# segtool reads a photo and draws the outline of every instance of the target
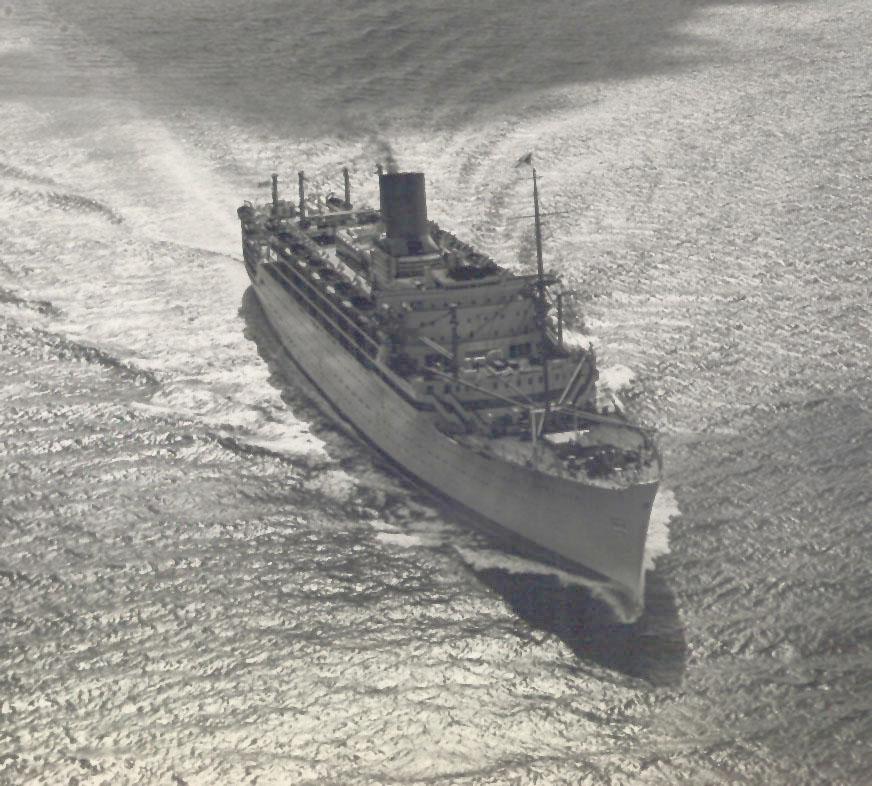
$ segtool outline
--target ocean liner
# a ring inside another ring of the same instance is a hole
[[[279,197],[277,175],[272,176],[272,202],[239,207],[244,263],[265,315],[289,357],[353,430],[405,472],[463,508],[470,518],[522,553],[601,582],[614,590],[627,614],[637,616],[643,606],[643,556],[650,513],[660,478],[660,457],[653,437],[617,410],[598,403],[596,358],[592,347],[572,346],[565,340],[561,296],[552,294],[558,279],[543,270],[541,222],[536,171],[532,170],[537,270],[526,275],[513,274],[427,218],[424,174],[416,172],[385,172],[379,166],[380,209],[356,208],[351,203],[348,169],[344,169],[344,195],[309,201],[302,171],[297,204]]]

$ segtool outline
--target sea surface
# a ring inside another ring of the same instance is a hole
[[[865,0],[783,2],[684,0],[399,3],[386,0],[0,0],[0,784],[872,784],[872,49],[872,16]],[[347,164],[356,201],[377,204],[376,161],[427,172],[429,215],[517,271],[531,270],[530,181],[513,162],[533,150],[546,210],[546,260],[574,293],[573,327],[593,338],[608,380],[661,436],[666,472],[651,526],[644,616],[624,625],[604,593],[497,548],[385,465],[324,413],[313,391],[284,366],[243,272],[236,209],[242,199],[267,199],[273,170],[292,197],[299,168],[314,192],[338,191]]]

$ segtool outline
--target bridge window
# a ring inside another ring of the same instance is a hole
[[[509,348],[509,358],[523,357],[529,355],[531,350],[531,346],[529,342],[512,345]]]

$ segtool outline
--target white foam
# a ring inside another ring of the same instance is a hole
[[[629,387],[635,381],[635,373],[629,367],[622,365],[617,365],[609,368],[600,369],[599,374],[599,383],[614,392],[618,392]]]
[[[427,539],[419,536],[401,533],[389,532],[378,532],[375,537],[380,542],[403,548],[412,548],[432,546],[434,544]]]
[[[27,52],[35,49],[35,45],[30,37],[24,35],[20,35],[3,40],[0,40],[0,54],[8,54],[16,52]]]
[[[654,569],[654,564],[657,558],[669,552],[669,525],[673,518],[677,518],[681,513],[674,493],[669,489],[661,487],[656,495],[652,509],[644,556],[644,567],[646,571]]]
[[[184,390],[180,395],[163,396],[162,390],[148,402],[133,402],[132,408],[147,415],[191,419],[211,429],[219,436],[230,438],[243,448],[247,447],[260,449],[276,455],[296,458],[306,455],[316,459],[323,457],[327,449],[323,441],[309,432],[308,425],[303,421],[298,421],[288,412],[284,421],[263,421],[263,415],[256,408],[246,407],[244,402],[236,401],[222,407],[218,406],[208,389],[200,388]],[[174,391],[178,393],[180,388],[174,387]]]
[[[505,552],[489,549],[473,549],[455,546],[457,553],[473,568],[479,570],[499,570],[514,574],[530,574],[549,575],[559,579],[564,586],[579,583],[588,587],[588,580],[576,575],[534,560]]]
[[[295,430],[286,424],[270,423],[259,427],[257,436],[235,437],[241,444],[246,444],[261,448],[280,455],[319,454],[326,454],[325,444],[318,438],[310,434],[308,429]]]
[[[341,504],[351,502],[358,492],[359,485],[357,479],[341,468],[327,469],[315,474],[307,483],[307,488],[312,491],[316,491]]]
[[[400,534],[401,530],[396,526],[390,524],[381,519],[374,519],[369,522],[371,527],[378,533],[393,534]]]
[[[586,334],[564,327],[563,332],[563,339],[565,344],[571,348],[588,349],[592,344],[595,349],[599,342],[599,338],[593,335]]]

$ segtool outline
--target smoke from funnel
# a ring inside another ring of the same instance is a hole
[[[375,155],[376,161],[383,164],[386,172],[392,174],[399,172],[399,166],[390,143],[378,137],[374,136],[372,140],[373,151]]]

